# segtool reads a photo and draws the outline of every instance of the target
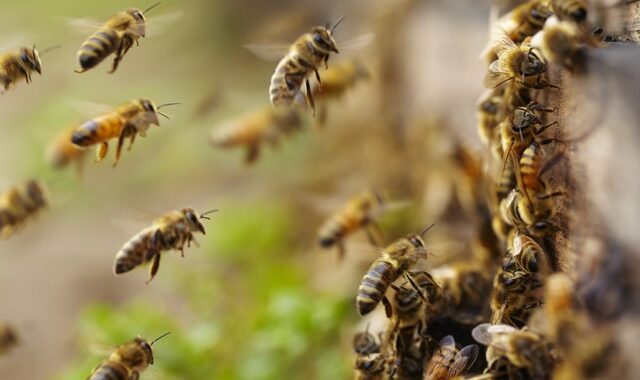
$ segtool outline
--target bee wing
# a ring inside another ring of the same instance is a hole
[[[511,74],[505,71],[501,66],[499,60],[494,60],[490,65],[486,73],[484,80],[484,86],[491,89],[496,87],[512,78]]]
[[[278,61],[282,59],[288,52],[291,44],[282,43],[270,44],[255,44],[253,43],[242,46],[251,52],[259,58],[266,61]]]
[[[81,100],[71,100],[70,102],[73,108],[78,111],[81,116],[88,119],[103,115],[110,112],[114,110],[114,107],[112,106],[100,103]]]
[[[183,16],[184,12],[182,11],[175,11],[152,17],[146,19],[145,24],[146,33],[146,37],[155,37],[169,30],[171,30],[171,26],[177,22]]]
[[[15,50],[22,46],[31,46],[34,44],[34,40],[28,35],[15,35],[10,37],[0,40],[0,53]]]
[[[132,236],[152,225],[155,220],[159,215],[155,215],[151,213],[137,209],[116,207],[112,205],[108,205],[104,207],[109,215],[117,215],[110,218],[111,222],[122,231],[125,236]]]
[[[77,32],[85,34],[91,34],[104,25],[104,23],[93,19],[87,18],[77,18],[75,19],[67,19],[67,23],[71,29]]]
[[[464,373],[468,368],[472,366],[476,359],[479,353],[479,347],[474,344],[463,347],[457,354],[456,353],[453,363],[449,369],[449,376],[454,377]]]
[[[493,335],[489,331],[493,325],[489,323],[482,323],[475,327],[472,331],[472,336],[477,342],[486,346],[490,345],[493,339]]]
[[[349,55],[360,50],[368,45],[375,40],[375,33],[366,33],[353,38],[343,42],[338,42],[338,49],[341,55],[345,54]]]

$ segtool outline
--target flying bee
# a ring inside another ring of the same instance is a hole
[[[356,302],[359,313],[363,316],[369,313],[376,307],[378,303],[382,302],[388,317],[392,315],[392,308],[390,303],[385,294],[390,285],[413,266],[422,257],[426,257],[426,251],[424,243],[421,237],[434,225],[432,225],[423,230],[421,235],[411,234],[397,240],[382,251],[381,257],[373,262],[362,279],[358,289]]]
[[[72,136],[77,127],[72,127],[61,132],[53,141],[50,145],[47,152],[47,158],[51,165],[55,169],[61,169],[75,162],[78,178],[82,175],[83,168],[86,151],[71,142]]]
[[[221,148],[246,147],[247,151],[245,162],[248,164],[255,162],[259,157],[261,146],[266,143],[273,147],[277,146],[282,138],[302,128],[302,120],[296,111],[292,109],[275,109],[269,106],[242,116],[223,125],[213,131],[211,135],[210,141],[212,145]]]
[[[118,138],[117,148],[113,164],[114,168],[119,161],[125,138],[131,139],[127,150],[131,149],[138,134],[142,137],[146,137],[146,131],[153,125],[159,126],[158,114],[168,119],[166,115],[162,114],[159,110],[166,106],[180,104],[178,103],[168,103],[157,106],[151,101],[147,99],[136,99],[128,102],[107,113],[86,122],[79,126],[71,135],[71,142],[78,147],[83,148],[99,144],[96,153],[96,162],[100,162],[106,157],[109,147],[109,140]]]
[[[4,93],[14,86],[19,81],[24,79],[26,83],[30,83],[32,71],[42,75],[42,65],[40,56],[52,50],[59,48],[59,46],[55,46],[44,49],[39,53],[34,44],[33,47],[22,47],[15,50],[0,53],[0,83],[4,88]]]
[[[487,88],[495,88],[507,82],[512,81],[529,88],[534,88],[538,89],[552,86],[542,77],[546,70],[546,64],[544,60],[536,50],[526,42],[518,46],[508,36],[503,35],[496,46],[497,58],[490,64],[485,78],[484,83]]]
[[[495,368],[497,363],[507,361],[507,374],[520,370],[526,371],[526,379],[541,380],[550,378],[553,365],[553,361],[549,353],[548,345],[539,334],[525,330],[520,330],[512,326],[499,324],[495,325],[484,323],[473,329],[472,335],[476,341],[487,346],[486,357],[488,363],[488,370],[490,374]],[[507,376],[511,378],[519,378],[514,376]]]
[[[0,356],[6,354],[10,350],[15,347],[18,343],[18,339],[17,335],[15,331],[11,326],[4,324],[0,324]]]
[[[146,33],[145,18],[144,14],[159,5],[160,1],[143,11],[137,8],[131,8],[117,13],[108,20],[97,30],[82,44],[78,53],[78,58],[81,70],[76,70],[77,73],[83,73],[96,66],[106,58],[113,53],[115,56],[110,73],[114,73],[123,57],[127,53],[134,43],[139,44],[139,38],[144,37]]]
[[[30,220],[34,218],[43,210],[48,207],[48,192],[44,184],[35,180],[29,180],[8,189],[0,195],[0,239],[7,239],[17,232]]]
[[[346,92],[362,80],[369,78],[369,73],[359,61],[355,60],[347,60],[333,65],[322,72],[322,84],[318,83],[312,87],[312,97],[318,102],[319,110],[316,126],[323,127],[326,122],[328,110],[327,101],[330,99],[338,99],[343,96]]]
[[[544,278],[551,274],[553,270],[548,254],[544,250],[532,237],[517,232],[513,238],[512,246],[509,251],[510,259],[503,270],[513,272],[519,269],[524,271],[529,274],[538,274]]]
[[[122,345],[116,348],[108,358],[92,371],[92,373],[86,380],[136,380],[140,378],[140,372],[144,371],[147,367],[154,364],[154,358],[152,348],[153,344],[170,333],[165,333],[149,343],[146,340],[139,336],[133,340]]]
[[[116,255],[114,266],[114,274],[119,275],[125,273],[143,264],[151,262],[150,273],[147,284],[153,279],[159,268],[161,252],[171,250],[179,250],[183,257],[185,244],[188,248],[192,242],[197,244],[192,233],[199,232],[205,235],[205,229],[199,219],[210,220],[207,215],[218,210],[212,210],[199,215],[193,208],[185,208],[170,212],[154,220],[152,226],[144,229],[129,240]]]
[[[541,281],[536,277],[521,270],[517,270],[514,272],[499,270],[494,279],[493,293],[491,297],[490,305],[492,313],[491,320],[493,324],[508,322],[515,325],[522,325],[526,321],[533,309],[541,303],[542,295],[541,289],[543,285]]]
[[[438,349],[434,352],[425,368],[424,375],[424,380],[447,380],[463,374],[473,365],[479,353],[479,347],[474,344],[466,346],[458,351],[453,336],[448,335],[440,340]]]
[[[380,229],[376,223],[376,219],[383,210],[385,202],[382,196],[378,193],[367,190],[351,198],[342,208],[323,223],[318,233],[318,239],[321,246],[327,248],[334,246],[338,248],[339,258],[344,257],[345,251],[344,239],[351,234],[360,229],[364,228],[370,241],[375,247],[380,244],[378,236]]]

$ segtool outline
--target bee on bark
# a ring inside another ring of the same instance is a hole
[[[149,278],[147,284],[154,278],[159,268],[161,254],[165,251],[178,249],[184,257],[184,246],[190,247],[191,242],[197,243],[192,233],[199,232],[205,235],[205,229],[200,219],[210,220],[207,215],[218,210],[213,210],[199,215],[193,208],[185,208],[170,212],[154,220],[153,225],[141,231],[129,240],[116,255],[114,266],[114,274],[119,275],[125,273],[141,265],[151,262]]]

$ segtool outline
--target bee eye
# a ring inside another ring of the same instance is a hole
[[[25,63],[29,61],[29,59],[26,53],[22,53],[20,57],[21,61],[25,62]]]
[[[321,35],[319,34],[315,34],[313,40],[314,38],[314,41],[321,44],[322,43],[324,43],[324,41]]]

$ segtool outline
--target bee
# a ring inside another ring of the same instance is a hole
[[[116,255],[114,266],[114,274],[119,275],[125,273],[145,263],[152,262],[149,278],[146,283],[150,282],[156,274],[159,268],[161,252],[171,250],[179,250],[184,258],[184,246],[189,247],[192,241],[197,244],[192,233],[197,232],[205,233],[204,227],[199,219],[209,220],[208,214],[218,211],[212,210],[199,215],[193,208],[186,208],[170,212],[154,220],[152,226],[144,229],[129,240]]]
[[[73,144],[71,140],[76,127],[72,127],[61,132],[53,141],[50,145],[47,152],[47,158],[51,165],[55,169],[61,169],[75,162],[75,164],[78,177],[82,175],[83,168],[86,151]]]
[[[411,287],[390,285],[394,289],[395,293],[392,299],[393,315],[393,320],[388,325],[389,332],[387,341],[395,342],[395,348],[396,352],[402,352],[407,350],[413,345],[416,331],[420,331],[421,321],[423,310],[423,305],[427,302],[427,298],[421,293],[421,290]]]
[[[532,36],[537,32],[542,29],[547,18],[553,14],[548,0],[530,0],[516,7],[497,21],[496,26],[504,31],[508,37],[518,44],[522,42],[528,37]]]
[[[374,246],[378,246],[379,242],[375,235],[381,231],[375,221],[384,208],[385,203],[383,198],[379,193],[370,191],[365,191],[353,197],[346,203],[344,207],[327,219],[320,228],[318,235],[319,244],[324,248],[329,248],[335,245],[338,249],[339,257],[343,257],[345,253],[345,248],[344,241],[349,235],[362,228],[365,230],[370,241]]]
[[[494,279],[493,293],[491,297],[490,305],[492,313],[491,320],[493,324],[508,322],[515,325],[522,325],[527,319],[532,311],[541,303],[542,295],[542,282],[536,277],[521,270],[517,270],[513,272],[503,270],[499,270]]]
[[[476,341],[487,346],[486,356],[489,373],[494,372],[498,363],[506,364],[508,378],[520,378],[510,374],[518,371],[524,371],[527,379],[541,380],[550,378],[554,363],[549,353],[549,346],[540,335],[532,331],[518,329],[512,326],[500,324],[496,325],[485,323],[473,328],[472,335]]]
[[[442,301],[438,308],[438,315],[450,317],[455,320],[465,322],[477,319],[479,315],[485,314],[486,310],[486,300],[490,294],[491,288],[491,278],[486,269],[478,262],[470,262],[468,263],[458,263],[446,266],[435,268],[432,272],[435,281],[439,284]]]
[[[29,180],[8,189],[0,195],[0,239],[7,239],[22,228],[29,220],[35,218],[40,212],[48,207],[48,192],[45,185],[41,182],[34,180]]]
[[[246,147],[247,151],[245,162],[248,164],[254,163],[259,157],[260,151],[262,144],[267,143],[274,147],[278,145],[281,138],[292,133],[297,130],[302,128],[302,120],[296,111],[292,109],[275,109],[271,107],[266,107],[257,111],[244,115],[239,118],[228,123],[213,131],[210,139],[211,145],[222,148],[241,147]]]
[[[17,335],[15,331],[11,326],[4,324],[0,324],[0,355],[4,355],[18,344],[18,339]]]
[[[553,271],[548,255],[540,245],[531,237],[520,233],[516,233],[512,241],[512,245],[508,253],[509,259],[504,270],[512,272],[519,269],[529,274],[538,274],[544,278],[551,274]]]
[[[41,75],[42,73],[42,65],[40,56],[52,50],[59,48],[59,46],[54,46],[44,49],[39,53],[34,44],[33,47],[23,47],[10,51],[0,53],[0,83],[4,88],[4,93],[13,87],[19,81],[24,79],[27,84],[31,82],[31,75],[34,71]]]
[[[587,2],[584,0],[551,0],[551,7],[554,15],[561,20],[568,20],[577,24],[583,24],[587,19],[588,13]]]
[[[362,80],[369,78],[369,73],[359,61],[355,60],[348,60],[336,64],[322,72],[322,84],[319,83],[312,87],[312,95],[314,100],[318,101],[319,109],[316,125],[318,127],[324,127],[327,117],[327,101],[330,99],[338,99],[346,92]]]
[[[167,103],[156,107],[153,102],[147,99],[139,99],[130,101],[103,115],[88,121],[79,126],[71,135],[71,142],[78,147],[83,148],[99,144],[96,153],[96,162],[100,162],[106,157],[109,147],[109,140],[118,138],[117,148],[113,164],[114,168],[119,161],[125,138],[130,138],[129,149],[131,149],[137,135],[145,137],[147,131],[151,125],[159,126],[158,114],[168,119],[168,117],[159,111],[163,107],[180,103]]]
[[[426,257],[426,250],[422,237],[433,225],[428,227],[419,235],[411,234],[397,240],[382,251],[382,256],[373,262],[362,279],[359,286],[356,301],[359,314],[363,316],[369,313],[376,307],[378,303],[382,302],[388,317],[392,315],[392,308],[390,303],[385,294],[390,285],[398,279],[401,275],[412,267],[422,257]]]
[[[96,31],[82,44],[78,53],[78,58],[81,70],[76,70],[77,73],[83,73],[96,66],[106,58],[113,53],[115,56],[110,73],[114,73],[117,69],[121,60],[133,45],[134,43],[139,44],[139,37],[145,37],[146,30],[144,14],[162,3],[158,2],[142,12],[139,8],[130,8],[124,11],[119,12],[113,16],[102,26]]]
[[[484,80],[484,83],[487,88],[495,88],[503,84],[512,80],[522,86],[539,89],[552,86],[542,77],[546,70],[546,63],[540,53],[526,42],[518,46],[508,36],[503,35],[496,46],[497,58],[490,65]]]
[[[136,380],[140,378],[140,372],[144,371],[147,367],[154,364],[152,345],[170,333],[165,333],[149,343],[146,340],[139,336],[132,340],[116,348],[108,358],[92,371],[92,373],[86,380]]]
[[[291,107],[302,95],[302,86],[304,81],[306,88],[306,100],[315,112],[315,104],[309,81],[310,74],[314,71],[317,81],[321,82],[318,70],[323,61],[326,66],[331,53],[339,53],[337,44],[333,37],[334,31],[344,17],[341,17],[333,26],[327,25],[313,27],[310,32],[299,37],[291,46],[287,55],[280,60],[271,79],[269,91],[271,104],[275,107]]]
[[[464,374],[474,363],[479,353],[479,347],[474,344],[466,346],[458,351],[453,336],[448,335],[440,340],[438,349],[434,353],[429,360],[424,371],[424,380],[446,380]]]
[[[500,110],[501,106],[504,102],[504,87],[499,87],[491,90],[487,90],[486,94],[482,96],[478,104],[477,114],[478,126],[478,134],[485,145],[490,145],[495,139],[496,127],[500,121]]]
[[[570,69],[574,67],[578,61],[582,52],[583,42],[591,41],[591,37],[587,38],[576,23],[569,21],[560,21],[555,17],[550,17],[547,21],[543,30],[539,32],[533,37],[531,42],[534,47],[540,50],[545,59],[551,62],[555,62],[561,64]]]
[[[353,349],[356,356],[354,367],[356,371],[355,378],[357,380],[382,380],[386,365],[386,361],[382,353],[380,344],[374,335],[368,332],[368,328],[363,333],[359,333],[354,336],[353,343]]]

